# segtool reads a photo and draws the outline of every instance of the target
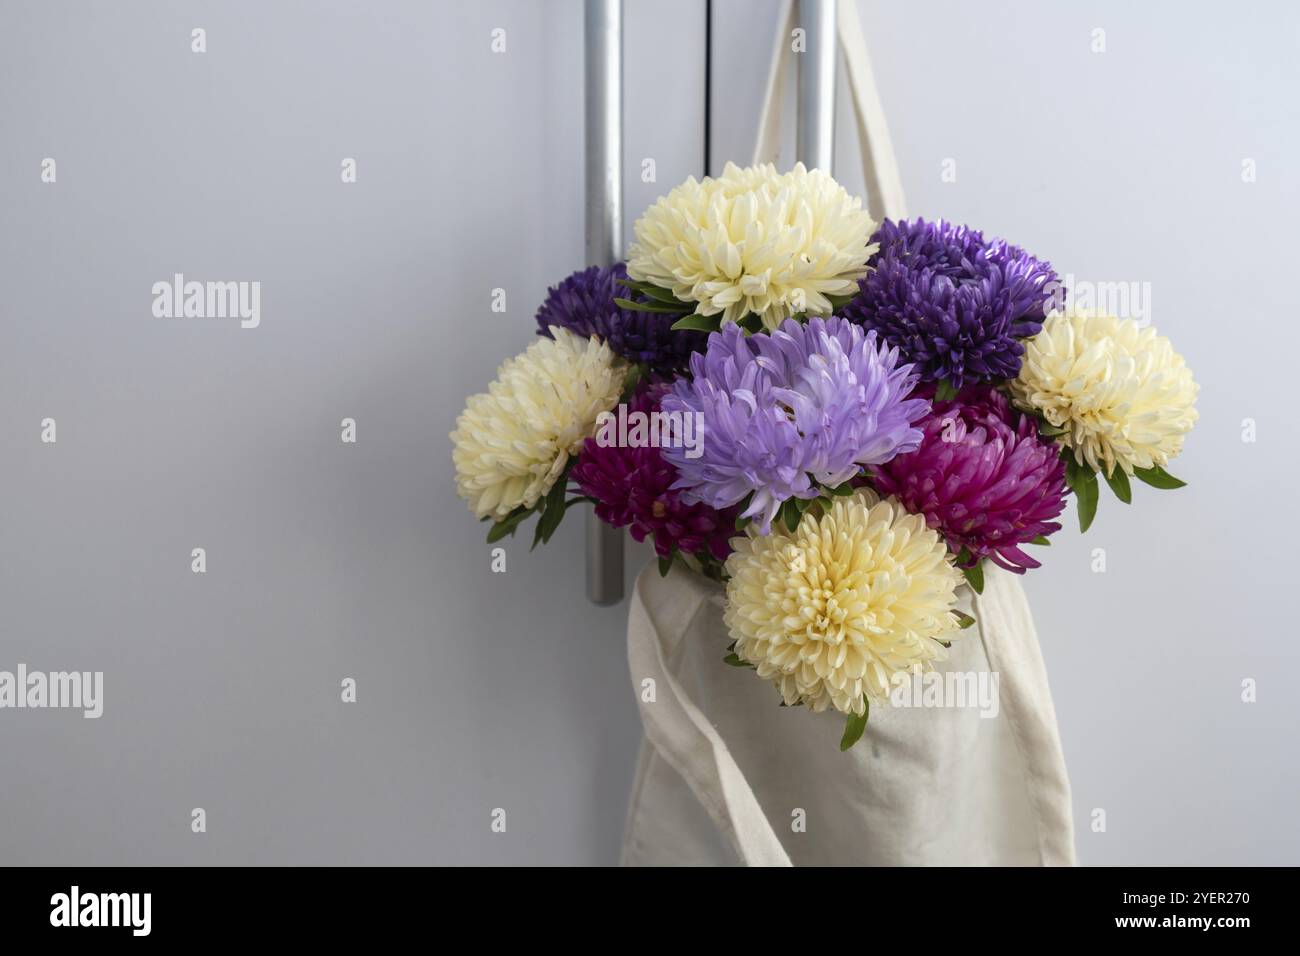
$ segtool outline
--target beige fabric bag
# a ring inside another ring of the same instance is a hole
[[[983,595],[964,591],[963,607],[979,621],[956,641],[941,671],[996,675],[996,707],[874,707],[863,739],[846,753],[838,750],[843,716],[780,706],[777,691],[750,671],[722,663],[730,639],[722,620],[722,587],[677,567],[664,579],[652,563],[639,576],[630,606],[628,632],[629,666],[645,729],[625,835],[622,861],[627,865],[1071,865],[1074,857],[1069,788],[1046,675],[1028,608],[1015,575],[989,568]]]
[[[844,718],[780,706],[777,691],[750,671],[722,663],[730,640],[722,620],[722,587],[678,568],[662,579],[653,562],[639,576],[628,615],[629,666],[645,729],[629,811],[622,857],[624,865],[1072,865],[1074,853],[1069,787],[1048,684],[1031,617],[1017,577],[990,567],[982,596],[965,591],[964,606],[979,622],[954,643],[942,670],[996,679],[996,710],[971,707],[874,707],[863,739],[846,754],[838,749]],[[840,2],[840,36],[858,120],[869,206],[875,218],[904,216],[902,187],[853,4]],[[755,161],[773,161],[777,153],[779,90],[794,11],[788,8],[775,48]]]

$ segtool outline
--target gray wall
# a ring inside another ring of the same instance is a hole
[[[462,402],[531,338],[531,315],[547,286],[581,262],[581,9],[579,3],[26,3],[0,4],[0,323],[0,668],[104,670],[106,707],[99,721],[66,711],[0,711],[0,863],[579,863],[615,861],[639,731],[622,645],[625,608],[593,609],[582,597],[581,521],[570,519],[544,554],[512,541],[507,574],[491,574],[481,531],[454,493],[447,436]],[[1081,859],[1088,863],[1296,862],[1296,696],[1290,694],[1294,427],[1285,409],[1297,339],[1290,271],[1299,201],[1294,170],[1297,13],[1282,3],[1232,10],[1207,4],[930,3],[861,5],[913,212],[966,220],[1022,243],[1080,278],[1150,281],[1155,325],[1173,337],[1202,382],[1201,422],[1176,470],[1192,484],[1177,494],[1140,490],[1131,511],[1108,499],[1087,538],[1067,529],[1028,582],[1049,667],[1074,787]],[[627,0],[628,217],[701,164],[702,3]],[[748,160],[777,4],[717,0],[715,159]],[[151,285],[172,275],[262,282],[262,323],[153,319]],[[841,178],[857,190],[852,137],[840,135]],[[508,809],[508,833],[488,832],[491,808]],[[359,182],[340,183],[342,158],[358,159]],[[341,418],[356,418],[359,442],[339,442]],[[207,29],[208,53],[190,53],[191,28]],[[636,176],[641,157],[656,158],[658,183]],[[190,833],[192,807],[208,811],[208,833]],[[1239,702],[1242,679],[1258,680],[1258,703]],[[489,51],[491,28],[507,29],[507,53]],[[342,678],[357,679],[358,703],[339,701]],[[1092,28],[1107,30],[1107,53],[1089,53]],[[42,158],[57,160],[57,184],[40,182]],[[57,444],[39,441],[44,417],[57,419]],[[207,549],[207,573],[190,572],[193,547]],[[1093,807],[1107,810],[1107,833],[1088,829]],[[1258,182],[1241,183],[1242,158],[1257,160]],[[1258,442],[1241,442],[1242,419],[1258,421]],[[495,287],[507,289],[506,314],[488,308]],[[1095,547],[1106,548],[1107,573],[1090,570]],[[956,160],[957,182],[940,180],[943,159]]]

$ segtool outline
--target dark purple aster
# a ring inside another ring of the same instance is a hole
[[[652,536],[657,555],[668,558],[674,550],[690,554],[706,553],[721,562],[731,551],[729,540],[735,532],[736,509],[716,510],[704,504],[687,504],[672,486],[679,476],[677,470],[665,460],[659,447],[603,444],[596,438],[587,438],[570,476],[584,495],[594,498],[597,517],[616,527],[630,526],[631,534],[638,542]],[[662,384],[643,389],[627,406],[627,412],[651,414],[660,410],[659,401],[666,389]]]
[[[1000,240],[986,241],[981,232],[946,222],[918,220],[894,222],[886,219],[873,238],[880,248],[869,262],[873,270],[859,282],[859,292],[839,314],[878,333],[899,350],[906,361],[915,363],[923,381],[947,380],[957,389],[968,383],[1014,378],[1018,373],[1024,348],[1019,340],[1039,333],[1047,302],[1060,284],[1050,264]]]
[[[951,400],[934,402],[929,416],[919,423],[925,436],[919,449],[871,469],[873,482],[879,492],[896,497],[908,511],[925,515],[927,525],[944,536],[954,554],[966,549],[972,563],[985,556],[999,566],[1018,573],[1040,566],[1020,546],[1061,529],[1054,520],[1065,507],[1065,467],[1056,444],[1039,436],[1035,420],[1012,409],[1004,395],[991,387],[971,386]],[[917,390],[925,396],[932,388]]]
[[[621,309],[614,301],[616,297],[639,301],[639,296],[616,280],[626,279],[626,267],[622,262],[609,267],[593,266],[574,273],[550,290],[536,316],[540,334],[548,336],[550,326],[560,326],[585,337],[595,334],[608,344],[614,352],[629,361],[646,364],[655,372],[672,372],[684,369],[692,352],[704,350],[708,337],[702,332],[671,331],[672,324],[681,316]]]

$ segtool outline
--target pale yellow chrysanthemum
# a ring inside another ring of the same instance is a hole
[[[788,173],[778,174],[772,164],[741,168],[729,163],[720,177],[697,181],[692,177],[660,199],[635,223],[635,241],[628,253],[628,276],[671,290],[679,300],[696,304],[696,312],[707,317],[721,313],[723,322],[735,322],[752,312],[760,316],[765,327],[772,330],[791,314],[828,315],[833,311],[827,296],[854,293],[876,245],[868,243],[876,225],[860,203],[823,170],[808,171],[801,163]]]
[[[552,338],[539,338],[521,354],[505,361],[487,392],[470,396],[452,434],[458,491],[478,517],[503,518],[520,505],[531,507],[550,490],[586,437],[594,435],[597,416],[617,404],[626,370],[598,338],[584,339],[560,327],[551,327]]]
[[[735,654],[756,666],[758,676],[773,681],[788,706],[801,702],[819,713],[831,706],[844,713],[864,714],[864,696],[874,705],[887,701],[895,673],[921,673],[946,656],[944,643],[959,634],[955,592],[964,579],[950,561],[945,544],[920,515],[909,514],[893,499],[880,499],[865,488],[848,497],[836,498],[830,511],[820,516],[808,511],[794,532],[774,528],[768,537],[752,533],[732,541],[735,549],[725,565],[730,576],[724,619],[735,641]]]
[[[1183,358],[1175,352],[1168,338],[1132,320],[1085,311],[1050,313],[1038,335],[1027,341],[1020,375],[1009,386],[1017,405],[1041,415],[1052,425],[1066,430],[1059,440],[1072,449],[1076,461],[1109,476],[1117,465],[1130,476],[1136,468],[1162,467],[1182,450],[1184,437],[1198,419],[1195,403],[1198,388]]]

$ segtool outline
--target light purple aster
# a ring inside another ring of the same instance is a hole
[[[663,455],[681,474],[673,487],[683,489],[683,500],[701,502],[719,510],[750,499],[741,517],[752,517],[765,534],[782,503],[790,498],[811,499],[820,494],[817,485],[836,486],[859,474],[865,465],[877,465],[918,447],[923,433],[912,425],[929,411],[928,400],[907,398],[917,380],[910,365],[899,365],[897,352],[846,320],[814,318],[806,324],[788,318],[777,331],[747,336],[733,323],[710,335],[706,352],[691,357],[692,380],[678,380],[661,404],[665,411],[702,414],[703,436],[698,457],[688,457],[686,448],[666,448]]]
[[[1039,333],[1046,304],[1059,284],[1052,266],[1001,240],[986,241],[982,232],[946,222],[885,221],[873,238],[880,248],[870,261],[872,271],[859,282],[859,292],[839,314],[877,332],[892,345],[899,347],[905,360],[916,364],[922,380],[930,382],[945,380],[959,390],[964,384],[1013,378],[1018,374],[1024,349],[1019,340]]]

